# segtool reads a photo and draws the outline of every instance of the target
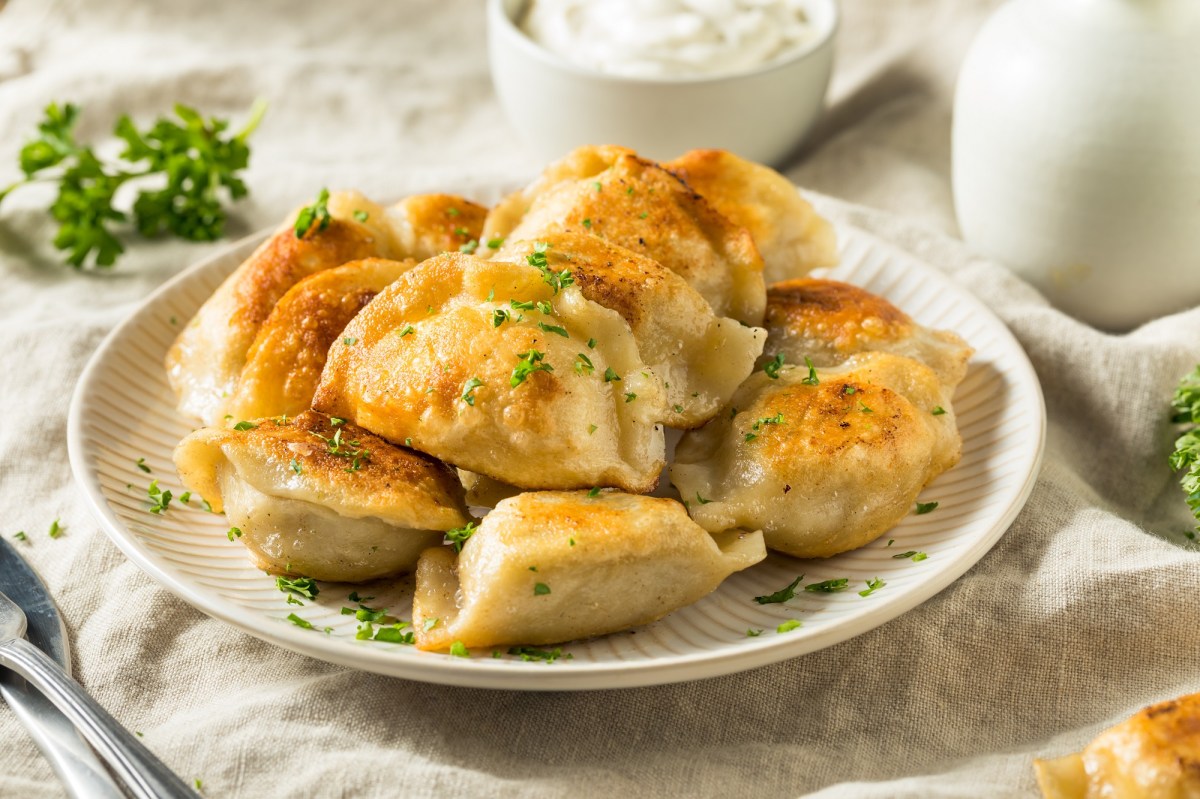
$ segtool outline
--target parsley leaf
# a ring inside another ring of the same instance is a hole
[[[789,632],[798,628],[801,626],[801,622],[793,619],[784,622],[778,625],[776,629],[777,633],[784,633]]]
[[[885,586],[886,582],[877,577],[873,579],[866,581],[867,588],[858,592],[861,597],[867,597],[879,589]]]
[[[456,657],[466,658],[470,657],[469,652],[465,645],[460,641],[455,640],[451,645],[449,650],[449,654]]]
[[[483,381],[477,377],[472,377],[464,386],[464,392],[460,398],[470,406],[474,406],[475,402],[475,390],[484,385]]]
[[[906,552],[897,554],[892,556],[893,559],[910,559],[914,562],[919,562],[928,558],[927,553],[911,550]]]
[[[835,593],[844,590],[848,587],[849,578],[838,578],[823,581],[818,583],[810,584],[805,586],[805,591],[815,593]]]
[[[234,425],[233,429],[236,431],[245,431],[255,429],[259,426],[258,425],[248,421],[241,421]]]
[[[553,367],[548,363],[544,363],[545,353],[532,349],[518,355],[518,363],[514,368],[510,378],[510,386],[514,388],[522,384],[533,373],[538,371],[553,372]]]
[[[785,357],[782,352],[777,354],[774,358],[763,365],[763,370],[770,379],[778,379],[780,370],[784,364]]]
[[[62,536],[64,529],[59,519],[55,519],[51,524],[48,530],[48,536],[52,539],[56,539]],[[167,501],[170,502],[169,491]]]
[[[805,385],[815,386],[819,385],[819,381],[816,370],[810,358],[806,356],[804,359],[806,365],[808,369],[808,376],[800,381]]]
[[[465,526],[456,529],[450,530],[445,533],[445,539],[452,544],[456,552],[461,552],[463,546],[468,539],[473,535],[477,528],[476,522],[469,522]]]
[[[141,456],[136,462],[137,468],[147,474],[151,472],[150,468],[145,462],[145,458]]]
[[[560,647],[549,650],[526,646],[515,646],[508,649],[507,653],[511,655],[519,656],[523,662],[542,661],[548,664],[552,663],[559,659],[571,659],[574,657],[570,654],[564,655]]]
[[[168,510],[172,497],[171,491],[160,489],[156,479],[150,483],[147,492],[151,501],[150,512],[161,515]]]
[[[801,574],[785,587],[769,595],[755,597],[753,600],[759,604],[765,604],[782,603],[790,600],[794,598],[796,588],[805,575]]]
[[[916,502],[916,515],[922,515],[927,514],[936,509],[940,504],[936,501],[926,503]]]
[[[547,595],[551,593],[551,589],[547,584],[539,582],[535,584],[533,591],[533,595]]]
[[[332,218],[327,207],[329,193],[327,188],[322,188],[319,193],[315,202],[301,209],[294,224],[294,234],[297,239],[303,239],[312,229],[315,224],[317,233],[323,231],[328,227]]]
[[[315,629],[312,623],[298,616],[294,613],[290,613],[286,618],[295,625],[304,629]]]
[[[276,579],[276,585],[279,590],[286,593],[290,592],[298,594],[309,599],[313,599],[318,595],[320,590],[315,581],[309,577],[303,577],[292,579],[279,575]]]
[[[931,412],[932,415],[937,416],[942,415],[946,413],[945,409],[940,406],[935,406]]]

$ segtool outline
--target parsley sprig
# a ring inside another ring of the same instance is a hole
[[[250,152],[247,141],[261,120],[266,106],[257,103],[243,129],[228,134],[229,120],[203,116],[194,109],[177,103],[173,117],[161,117],[145,130],[139,130],[128,116],[119,117],[113,133],[126,144],[117,161],[101,161],[91,146],[79,143],[74,132],[82,109],[74,104],[50,103],[37,127],[37,135],[22,147],[18,162],[24,177],[0,191],[0,202],[19,187],[38,182],[57,183],[58,194],[48,210],[59,225],[53,245],[66,253],[66,263],[78,269],[111,267],[125,249],[113,229],[129,220],[144,238],[168,233],[190,241],[211,241],[222,237],[226,220],[224,199],[237,200],[249,193],[239,174],[248,164]],[[151,183],[139,189],[130,210],[119,210],[115,203],[118,190],[127,182],[152,177]]]
[[[1200,365],[1183,378],[1178,385],[1171,401],[1172,413],[1171,422],[1189,425],[1176,440],[1168,462],[1174,472],[1183,472],[1180,482],[1186,496],[1186,502],[1196,520],[1200,522],[1200,426]],[[1200,531],[1200,523],[1195,529]]]

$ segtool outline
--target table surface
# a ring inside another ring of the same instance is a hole
[[[1026,348],[1043,382],[1050,422],[1045,464],[1028,507],[993,551],[948,590],[882,628],[816,654],[738,675],[674,686],[608,692],[539,695],[430,686],[350,671],[276,649],[224,626],[172,597],[123,558],[88,515],[69,475],[65,445],[66,407],[79,372],[102,336],[163,280],[221,246],[136,242],[113,274],[80,276],[58,266],[43,187],[12,195],[0,211],[0,408],[0,494],[6,511],[0,534],[28,533],[23,550],[54,591],[70,629],[76,674],[94,695],[188,781],[201,779],[205,796],[374,796],[745,795],[892,797],[1035,795],[1031,760],[1077,749],[1102,729],[1148,703],[1200,689],[1200,667],[1179,655],[1200,649],[1191,607],[1200,585],[1186,506],[1165,461],[1173,436],[1165,407],[1175,381],[1200,359],[1200,310],[1161,319],[1123,337],[1099,333],[1058,313],[1003,267],[975,256],[956,238],[948,176],[952,87],[958,62],[994,2],[846,0],[830,109],[814,137],[787,170],[837,222],[870,230],[951,276],[993,306]],[[243,113],[258,96],[270,102],[247,175],[252,196],[238,205],[228,231],[232,237],[271,224],[322,185],[354,187],[379,198],[437,189],[492,202],[539,170],[500,114],[487,74],[481,3],[467,0],[311,4],[183,0],[166,3],[13,0],[0,8],[0,185],[18,177],[16,154],[50,100],[82,104],[81,137],[102,140],[122,111],[146,119],[180,101],[223,116]],[[55,797],[62,791],[11,713],[0,706],[0,796]],[[66,534],[52,541],[45,531],[60,517]]]

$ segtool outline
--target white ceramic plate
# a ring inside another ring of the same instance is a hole
[[[82,376],[70,410],[69,447],[73,470],[103,527],[119,548],[158,582],[200,610],[260,639],[332,663],[411,679],[466,686],[534,690],[615,688],[683,681],[740,671],[808,653],[863,633],[915,607],[958,578],[991,548],[1015,518],[1032,489],[1043,450],[1045,414],[1040,387],[1027,357],[1005,326],[982,303],[938,273],[861,231],[841,230],[843,264],[828,274],[886,296],[922,323],[956,331],[978,350],[954,401],[964,441],[962,461],[925,490],[921,499],[941,503],[934,513],[906,518],[896,529],[863,549],[823,561],[802,561],[778,555],[727,580],[714,594],[649,626],[563,647],[565,657],[551,664],[477,651],[469,659],[417,651],[413,646],[356,640],[354,617],[339,613],[352,589],[403,619],[410,618],[411,584],[325,585],[316,601],[290,606],[271,578],[251,566],[241,544],[228,542],[226,519],[203,511],[194,497],[186,507],[176,500],[164,516],[148,513],[147,485],[155,478],[178,497],[183,492],[171,463],[172,448],[193,426],[178,415],[162,367],[165,351],[181,327],[227,275],[251,252],[265,234],[258,234],[185,271],[158,290],[101,344]],[[806,583],[849,577],[851,589],[835,594],[800,593],[787,604],[757,605],[752,597],[777,591],[803,572]],[[876,577],[887,584],[866,598],[857,592]],[[921,562],[893,557],[910,549],[928,554]],[[286,621],[292,612],[315,625],[309,631]],[[800,628],[778,634],[776,627],[791,618],[803,622]],[[152,473],[136,468],[142,457]]]

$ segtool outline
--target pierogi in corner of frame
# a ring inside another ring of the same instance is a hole
[[[314,400],[317,409],[352,421],[392,441],[417,449],[456,466],[523,488],[574,488],[613,486],[636,492],[653,490],[666,455],[661,424],[669,412],[662,380],[642,361],[629,328],[617,313],[588,300],[556,272],[449,252],[418,265],[378,295],[346,328],[343,340],[334,344]]]
[[[784,366],[776,375],[756,371],[735,395],[729,412],[698,431],[687,432],[678,443],[670,475],[696,521],[711,532],[731,528],[762,529],[768,547],[798,557],[827,557],[866,545],[910,513],[918,493],[928,482],[960,460],[961,443],[948,393],[932,370],[908,358],[881,353],[863,353],[836,367],[820,370]]]
[[[761,325],[765,304],[762,260],[748,231],[723,216],[673,174],[624,147],[581,147],[547,168],[530,186],[501,201],[488,216],[483,237],[536,240],[553,226],[574,232],[591,232],[615,244],[655,260],[681,277],[707,301],[717,316],[734,318],[749,325]]]
[[[185,437],[175,450],[175,462],[184,486],[207,499],[215,512],[224,512],[233,528],[230,534],[246,546],[257,566],[270,572],[333,581],[364,581],[412,570],[421,551],[442,541],[444,531],[463,526],[470,518],[463,500],[463,490],[452,469],[422,454],[395,446],[351,424],[310,411],[293,418],[268,418],[239,425],[241,429],[203,428]]]
[[[568,270],[584,297],[619,313],[630,326],[642,358],[663,379],[671,411],[665,423],[672,428],[695,428],[714,417],[753,368],[767,335],[763,329],[746,326],[734,319],[717,317],[701,296],[678,275],[653,260],[588,233],[573,233],[554,228],[542,232],[537,240],[509,240],[496,252],[495,259],[544,264],[554,271]]]
[[[500,502],[462,545],[461,555],[444,546],[428,549],[419,560],[413,616],[417,647],[428,650],[446,650],[456,641],[470,648],[512,644],[551,644],[610,633],[649,623],[710,594],[725,578],[762,560],[766,553],[759,532],[732,531],[712,536],[688,518],[683,506],[674,500],[608,492],[594,496],[581,492],[530,492]]]

